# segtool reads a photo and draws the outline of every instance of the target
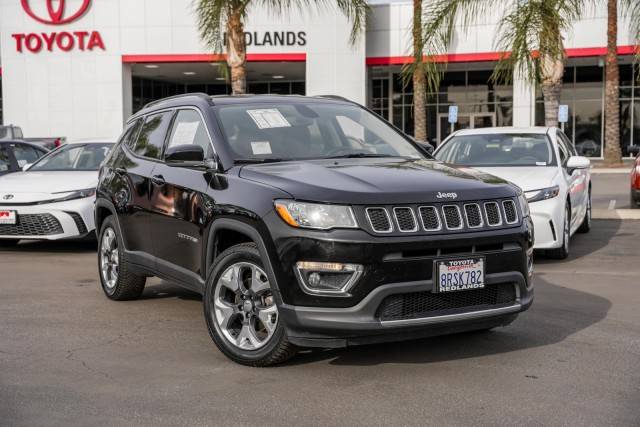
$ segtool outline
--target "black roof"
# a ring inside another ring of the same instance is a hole
[[[151,102],[146,105],[129,119],[130,120],[153,111],[164,109],[190,105],[193,106],[199,106],[203,108],[208,106],[250,103],[271,103],[275,102],[292,103],[299,103],[312,101],[326,103],[355,103],[345,98],[333,95],[313,96],[313,97],[298,95],[255,95],[251,94],[241,95],[215,95],[213,96],[202,93],[186,93],[188,94],[178,95]]]

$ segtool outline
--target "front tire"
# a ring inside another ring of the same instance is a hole
[[[565,206],[565,211],[562,234],[563,238],[561,247],[547,251],[547,255],[551,258],[560,260],[568,258],[569,252],[570,230],[571,210],[568,202]]]
[[[256,245],[252,243],[244,243],[232,247],[226,250],[217,257],[209,275],[205,288],[204,299],[204,313],[210,335],[216,345],[228,358],[242,365],[261,367],[281,363],[296,355],[297,348],[288,341],[285,328],[279,316],[272,288]]]
[[[591,230],[592,214],[592,206],[591,193],[591,189],[589,189],[588,196],[586,213],[582,223],[576,232],[583,233],[587,233]]]
[[[640,190],[638,190],[634,191],[633,188],[630,192],[630,208],[633,209],[640,209]]]
[[[98,258],[99,272],[102,288],[106,296],[111,299],[120,301],[125,300],[133,300],[139,298],[145,288],[146,277],[135,274],[131,270],[131,265],[124,250],[123,240],[113,216],[109,216],[104,221],[101,228],[98,244]]]

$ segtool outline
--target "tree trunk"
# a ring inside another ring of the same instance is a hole
[[[422,25],[422,0],[413,0],[413,27],[412,31],[413,39],[413,54],[415,63],[413,77],[413,98],[414,132],[414,138],[419,141],[427,141],[426,104],[426,79],[423,68],[420,66],[423,60]]]
[[[244,28],[240,12],[234,10],[228,18],[227,27],[227,63],[231,71],[231,86],[233,95],[241,95],[246,93],[246,46],[244,36]]]
[[[608,0],[607,52],[605,74],[605,139],[604,155],[605,163],[612,164],[621,164],[620,129],[619,81],[619,71],[617,53],[617,0]]]
[[[558,59],[543,55],[541,58],[541,66],[542,78],[541,89],[544,101],[545,126],[551,127],[558,126],[558,114],[561,90],[562,88],[562,80],[564,72],[564,60]]]

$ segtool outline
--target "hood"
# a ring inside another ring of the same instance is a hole
[[[96,187],[98,180],[98,171],[31,171],[10,174],[0,177],[0,203],[30,203],[64,197],[64,194],[51,194],[54,193],[69,192]],[[12,195],[10,202],[2,199],[7,195]]]
[[[297,199],[333,203],[372,204],[417,203],[452,201],[452,198],[438,198],[438,193],[456,193],[455,201],[474,200],[507,197],[513,197],[515,193],[513,187],[504,180],[476,170],[452,167],[439,162],[427,160],[376,159],[350,159],[297,161],[245,166],[240,171],[240,177],[273,186],[287,192]]]
[[[494,175],[513,183],[520,187],[524,191],[536,190],[553,186],[558,173],[558,167],[550,167],[532,166],[530,167],[480,167],[476,169],[489,174]]]

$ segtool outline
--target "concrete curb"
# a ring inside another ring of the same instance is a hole
[[[592,219],[607,219],[630,220],[640,220],[640,209],[617,209],[613,210],[605,209],[593,209],[592,214]]]

